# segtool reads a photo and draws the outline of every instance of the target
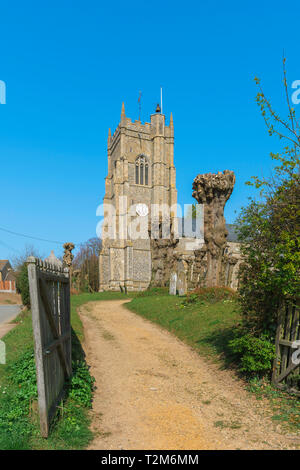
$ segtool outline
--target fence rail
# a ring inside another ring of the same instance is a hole
[[[278,323],[276,337],[276,356],[274,360],[272,382],[279,388],[300,396],[300,377],[299,372],[300,364],[299,360],[300,356],[297,352],[300,348],[300,311],[299,302],[293,301],[283,304],[279,312]]]
[[[33,257],[27,258],[30,293],[35,351],[39,408],[41,433],[43,437],[48,437],[51,421],[62,398],[65,382],[70,376],[72,372],[71,365],[71,336],[70,313],[70,281],[68,269],[53,265]]]

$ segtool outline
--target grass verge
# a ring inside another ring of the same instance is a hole
[[[61,402],[48,439],[43,439],[40,434],[37,400],[37,395],[31,312],[27,310],[23,311],[14,321],[18,325],[2,339],[6,345],[6,365],[0,365],[0,450],[35,449],[78,449],[85,448],[93,437],[90,427],[89,410],[91,406],[93,389],[93,379],[90,375],[81,344],[83,337],[83,327],[77,311],[78,307],[90,301],[115,299],[129,297],[119,293],[96,293],[94,294],[83,294],[71,297],[72,350],[73,368],[73,377],[66,386],[66,398]]]

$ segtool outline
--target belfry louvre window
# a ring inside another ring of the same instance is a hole
[[[135,183],[137,184],[144,185],[148,185],[149,183],[149,166],[147,161],[145,157],[144,156],[140,156],[136,159],[135,174]]]

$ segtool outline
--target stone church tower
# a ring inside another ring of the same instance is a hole
[[[108,173],[105,184],[104,209],[104,219],[102,231],[103,246],[100,255],[100,290],[119,290],[123,288],[130,290],[144,290],[149,286],[152,273],[151,246],[149,232],[149,224],[157,217],[170,217],[171,225],[173,218],[175,223],[177,199],[176,180],[176,172],[174,164],[174,133],[172,113],[168,127],[165,122],[165,116],[158,105],[155,113],[151,115],[150,123],[142,124],[140,120],[132,122],[125,114],[124,104],[122,103],[121,120],[112,136],[109,129],[107,150],[108,158]],[[131,236],[132,228],[128,230],[128,225],[134,228],[135,235]],[[156,211],[158,206],[164,207],[164,211]],[[138,236],[139,231],[148,236]]]

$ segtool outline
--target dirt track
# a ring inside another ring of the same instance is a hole
[[[297,438],[284,436],[265,414],[263,403],[244,390],[243,385],[230,371],[221,371],[217,365],[209,363],[172,335],[159,327],[128,311],[123,305],[124,301],[102,301],[88,304],[81,308],[81,316],[85,331],[85,349],[88,363],[96,380],[97,389],[95,395],[93,410],[93,428],[96,433],[91,449],[240,449],[296,449],[300,442]]]

